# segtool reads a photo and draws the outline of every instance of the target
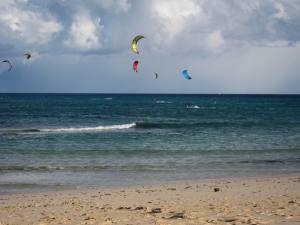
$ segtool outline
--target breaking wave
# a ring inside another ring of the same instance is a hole
[[[21,129],[0,129],[0,134],[4,135],[7,134],[7,135],[12,134],[27,133],[46,132],[54,132],[52,133],[61,132],[95,132],[100,131],[115,130],[119,130],[133,128],[136,126],[136,123],[129,123],[131,124],[111,125],[106,126],[86,127],[78,127],[58,128],[53,128],[33,129],[27,129],[29,128]]]
[[[135,127],[137,125],[134,123],[129,123],[131,124],[113,125],[106,126],[88,127],[75,128],[73,127],[67,128],[63,128],[45,129],[40,129],[41,132],[88,132],[97,131],[114,130],[127,129]]]
[[[187,108],[198,109],[199,109],[201,108],[197,105],[192,105],[194,106],[187,106]]]

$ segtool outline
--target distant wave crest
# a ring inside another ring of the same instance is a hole
[[[157,100],[156,103],[159,104],[171,104],[172,102],[171,101]]]
[[[187,106],[187,108],[198,109],[199,109],[201,108],[197,105],[192,105],[194,106]]]
[[[195,105],[187,105],[186,108],[191,109],[216,109],[216,107],[206,107]]]

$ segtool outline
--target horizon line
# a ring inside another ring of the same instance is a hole
[[[76,94],[81,95],[79,94],[86,95],[91,95],[95,94],[102,95],[300,95],[300,93],[158,93],[144,92],[146,93],[138,92],[0,92],[0,94]]]

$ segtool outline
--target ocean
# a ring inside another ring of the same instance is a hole
[[[29,191],[56,188],[131,185],[197,179],[290,174],[300,172],[300,95],[205,95],[125,94],[0,94],[0,192]]]

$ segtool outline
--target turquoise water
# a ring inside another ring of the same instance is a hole
[[[99,186],[124,185],[191,179],[244,176],[300,172],[300,96],[260,95],[148,95],[54,94],[0,94],[0,191],[8,191],[61,186]]]

